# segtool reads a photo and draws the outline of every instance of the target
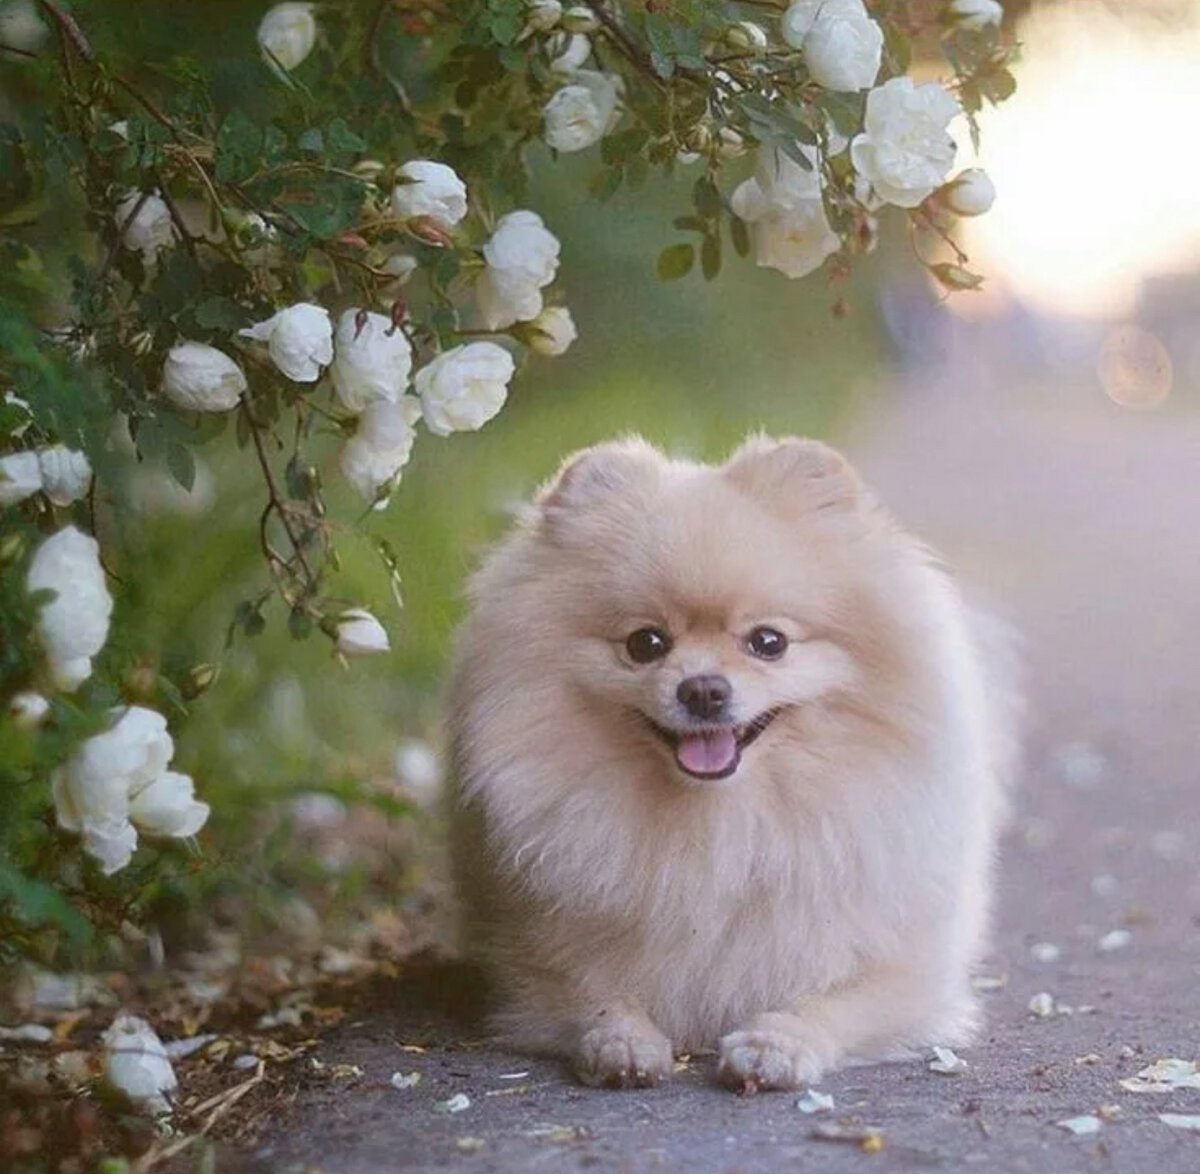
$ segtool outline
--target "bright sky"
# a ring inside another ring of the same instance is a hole
[[[1049,312],[1115,317],[1132,311],[1142,281],[1151,275],[1200,267],[1200,0],[1143,0],[1107,5],[1096,0],[1036,3],[1017,33],[1024,47],[1017,69],[1018,90],[1012,99],[982,116],[982,162],[994,179],[999,194],[991,213],[962,225],[963,242],[975,268],[1037,308]]]

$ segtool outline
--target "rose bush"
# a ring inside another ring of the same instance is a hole
[[[1013,88],[998,5],[972,0],[937,5],[798,0],[783,11],[721,2],[683,8],[495,0],[426,13],[393,4],[262,4],[206,57],[97,0],[69,6],[49,0],[5,34],[0,164],[0,776],[18,814],[0,830],[0,949],[49,955],[84,943],[89,922],[117,936],[144,888],[186,872],[193,837],[221,821],[220,802],[185,747],[175,770],[173,734],[186,732],[205,690],[224,688],[245,642],[272,625],[343,657],[390,654],[392,618],[344,595],[341,567],[369,558],[398,602],[404,559],[372,525],[404,478],[418,477],[421,447],[494,425],[530,367],[556,360],[590,332],[588,274],[559,263],[572,247],[538,186],[556,154],[577,156],[563,174],[586,176],[577,201],[599,225],[604,201],[660,172],[676,180],[678,241],[661,234],[660,277],[716,279],[736,253],[794,279],[821,271],[819,290],[845,279],[878,237],[881,218],[906,215],[929,273],[945,287],[977,283],[952,241],[953,217],[982,214],[995,194],[982,170],[954,171],[959,123]],[[218,529],[262,565],[233,610],[220,652],[178,641],[172,652],[139,570],[157,524],[189,549],[199,609],[227,573],[210,546]]]

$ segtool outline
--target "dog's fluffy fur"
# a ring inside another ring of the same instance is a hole
[[[571,458],[477,575],[459,645],[449,707],[455,769],[453,842],[468,943],[491,971],[501,999],[494,1025],[518,1049],[564,1054],[587,1083],[651,1085],[671,1072],[672,1052],[718,1048],[721,1076],[736,1088],[793,1088],[841,1062],[903,1055],[931,1044],[962,1045],[977,1021],[970,975],[986,934],[994,843],[1012,756],[1012,699],[991,672],[974,622],[948,574],[877,506],[842,457],[815,441],[752,439],[720,468],[669,459],[639,440],[597,446]],[[671,743],[703,726],[676,700],[679,681],[699,673],[723,675],[733,688],[727,722],[742,729],[762,715],[776,715],[725,779],[700,781],[684,772]],[[670,635],[670,654],[650,664],[636,664],[625,647],[630,633],[651,625]],[[787,652],[773,662],[749,654],[746,634],[765,623],[788,636]]]

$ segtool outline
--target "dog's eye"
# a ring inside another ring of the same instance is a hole
[[[633,661],[640,664],[650,663],[666,656],[671,650],[671,641],[668,635],[660,629],[648,627],[634,631],[626,640],[626,650]]]
[[[782,656],[788,645],[787,636],[775,629],[763,625],[752,630],[746,639],[746,647],[749,652],[756,657],[767,660],[776,660]]]

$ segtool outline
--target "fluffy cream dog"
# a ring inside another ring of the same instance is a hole
[[[969,613],[949,576],[876,505],[842,457],[815,441],[755,439],[719,468],[668,459],[640,440],[603,445],[574,456],[476,576],[459,648],[449,709],[456,773],[453,839],[468,941],[498,984],[500,1035],[518,1049],[566,1054],[585,1083],[648,1086],[671,1073],[672,1051],[718,1049],[720,1076],[736,1089],[795,1088],[841,1062],[902,1055],[928,1045],[968,1041],[977,1016],[969,978],[985,937],[994,844],[1011,754],[1011,703],[989,672]]]

